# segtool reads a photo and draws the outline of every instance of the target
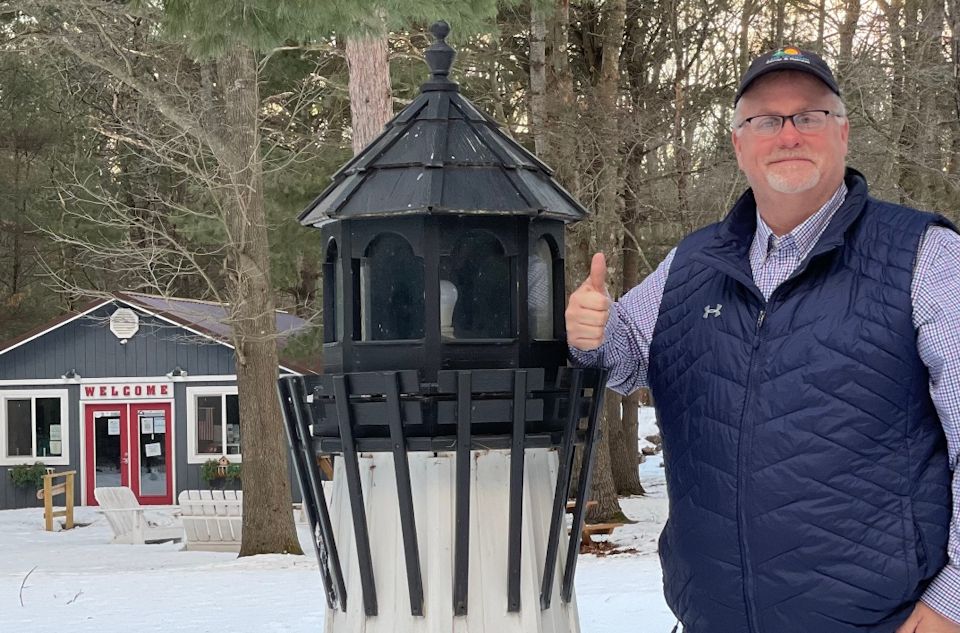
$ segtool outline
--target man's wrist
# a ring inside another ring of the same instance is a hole
[[[960,567],[948,563],[933,580],[921,598],[926,605],[948,619],[960,624]]]

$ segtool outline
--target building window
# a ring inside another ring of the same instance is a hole
[[[241,461],[241,441],[239,407],[239,398],[235,387],[222,387],[218,388],[188,388],[188,426],[189,462],[194,463],[201,463],[207,459],[225,456],[236,462]]]
[[[52,465],[68,463],[69,455],[67,448],[67,392],[63,390],[52,390],[40,392],[0,392],[0,462],[7,464],[30,463],[38,460]]]

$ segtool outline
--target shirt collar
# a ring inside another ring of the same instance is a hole
[[[762,253],[767,253],[773,244],[782,244],[795,242],[798,252],[798,259],[802,260],[813,248],[829,224],[834,215],[844,201],[848,190],[845,182],[841,182],[840,186],[826,203],[815,213],[787,234],[778,238],[774,234],[772,230],[761,217],[759,210],[756,211],[756,230],[753,243],[755,247],[760,247]]]

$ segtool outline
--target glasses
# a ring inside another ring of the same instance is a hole
[[[791,120],[797,131],[801,133],[814,133],[823,129],[829,116],[841,118],[845,115],[827,110],[810,110],[788,115],[760,115],[746,118],[737,128],[748,127],[755,134],[759,136],[773,136],[779,133],[786,121]]]

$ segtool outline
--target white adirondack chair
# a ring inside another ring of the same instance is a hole
[[[141,544],[183,540],[184,530],[180,527],[160,527],[149,525],[144,516],[144,509],[139,503],[131,489],[127,487],[103,487],[94,489],[94,495],[99,505],[99,511],[104,514],[114,533],[113,543],[132,544]]]
[[[242,538],[242,491],[222,490],[184,490],[178,497],[186,539],[184,548],[190,551],[194,550],[236,552],[240,550]]]

